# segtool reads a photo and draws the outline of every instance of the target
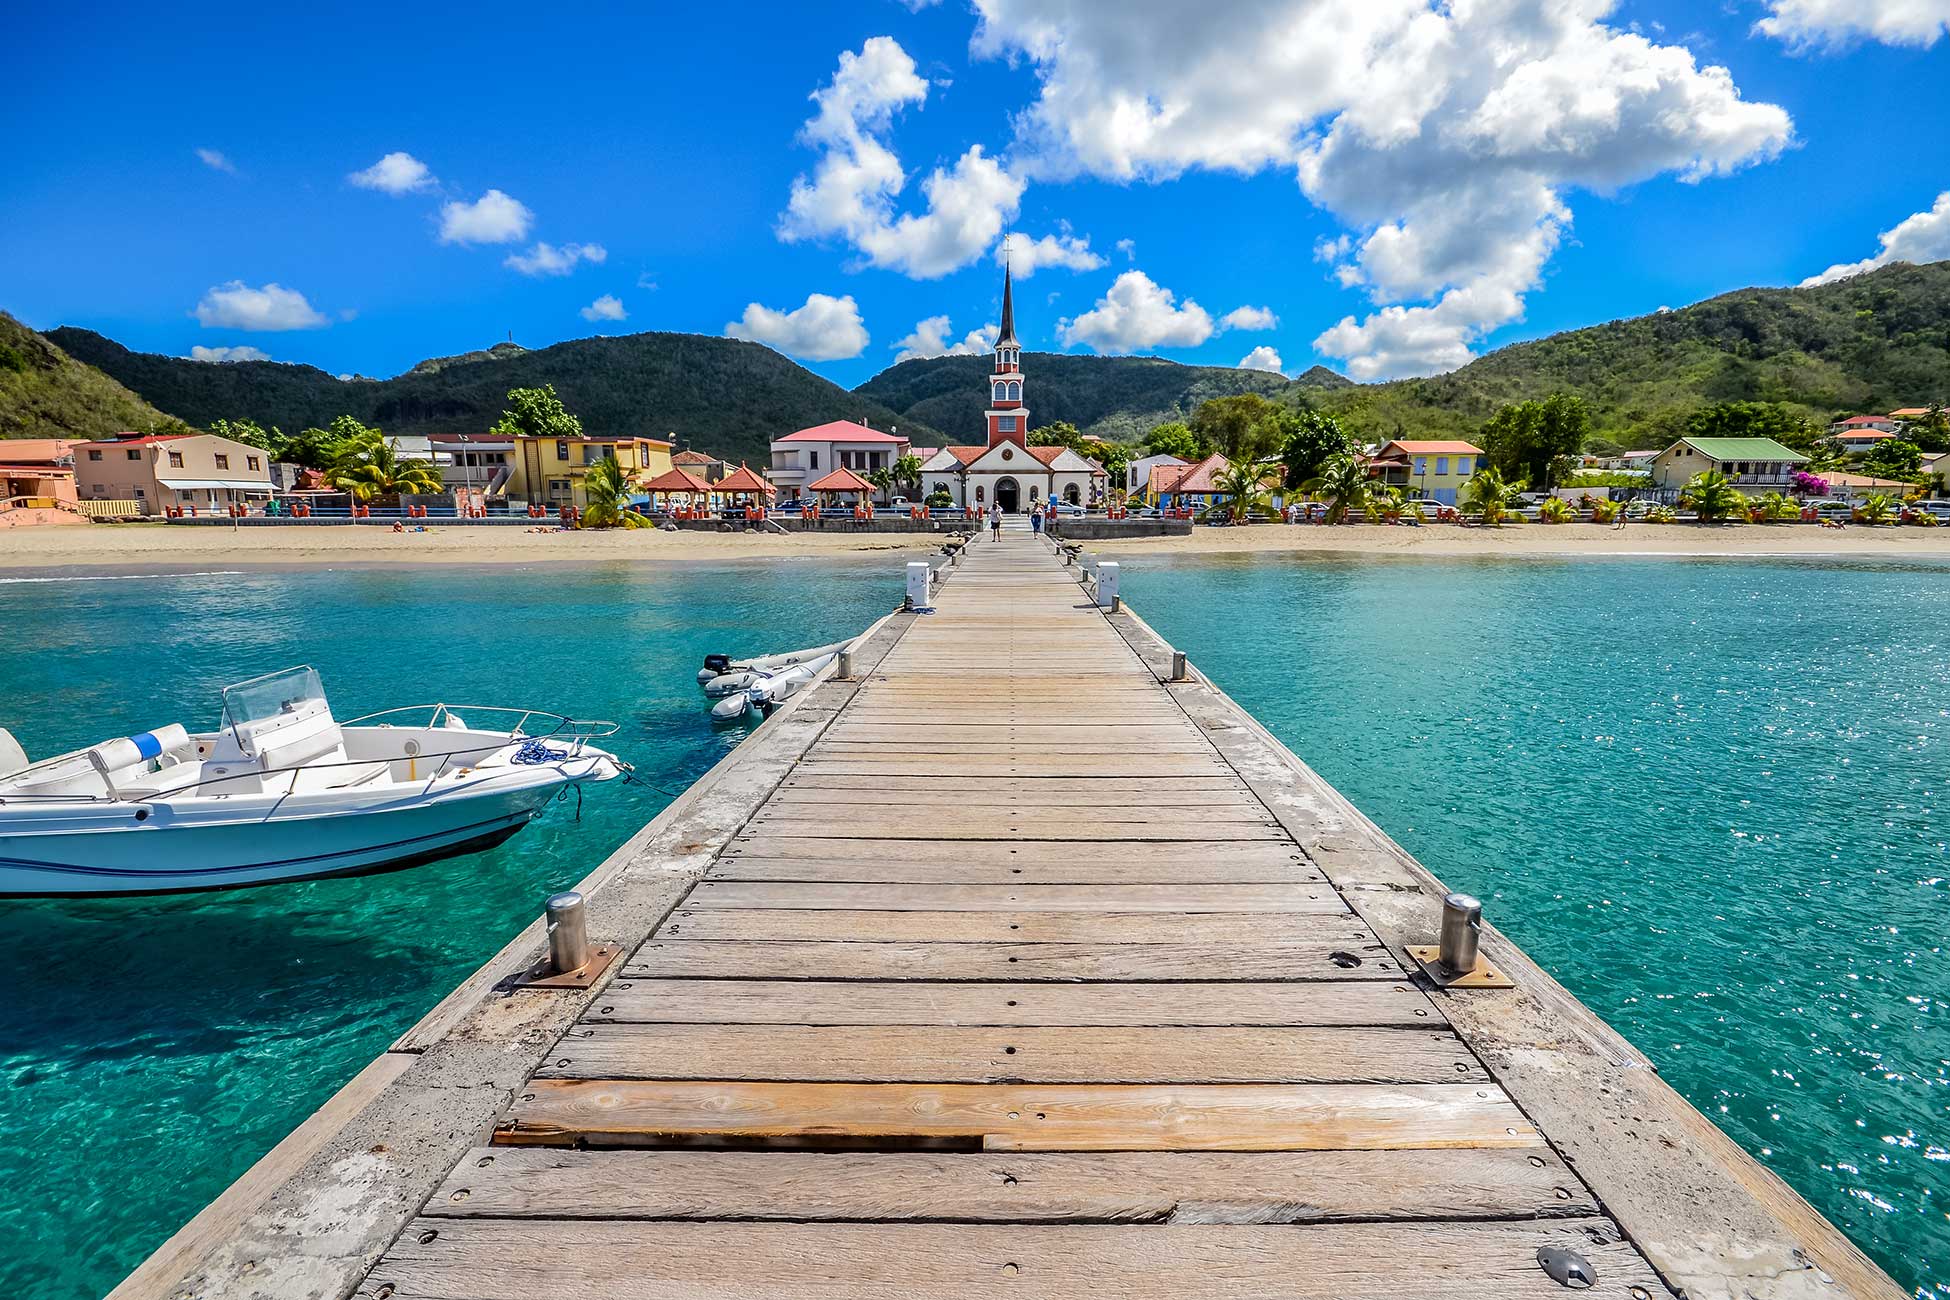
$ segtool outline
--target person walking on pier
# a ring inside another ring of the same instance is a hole
[[[1002,524],[1002,513],[999,503],[993,503],[989,512],[989,522],[993,540],[999,541]]]
[[[1044,508],[1040,502],[1032,507],[1030,518],[1032,531],[1035,535],[1043,532],[1045,520]]]

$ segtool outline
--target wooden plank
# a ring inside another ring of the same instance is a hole
[[[997,864],[1009,866],[1119,864],[1185,864],[1218,859],[1233,865],[1306,865],[1309,859],[1292,842],[1191,841],[1164,843],[1127,842],[1113,843],[1015,841],[939,843],[921,840],[891,844],[881,841],[766,835],[744,835],[728,843],[721,860],[749,856],[770,859],[803,858],[828,861],[851,860],[937,864]]]
[[[1164,981],[1211,979],[1216,973],[1240,980],[1401,979],[1405,973],[1390,952],[1361,927],[1350,925],[1339,933],[1308,940],[1166,944],[1085,943],[781,942],[695,941],[657,937],[643,943],[625,968],[624,977],[802,978],[899,980]]]
[[[830,792],[815,792],[811,798],[794,793],[771,800],[754,820],[769,825],[794,822],[828,823],[858,827],[882,824],[896,825],[916,837],[926,837],[941,828],[970,822],[991,827],[1003,823],[1023,832],[1020,838],[1062,838],[1068,829],[1079,824],[1116,827],[1132,838],[1145,838],[1160,829],[1223,822],[1256,826],[1273,838],[1286,838],[1261,803],[1237,797],[1207,800],[1191,804],[1107,806],[1081,795],[1057,804],[1023,796],[981,802],[958,794],[920,796],[877,804],[830,798]],[[808,831],[804,834],[827,834],[831,831]]]
[[[990,1150],[1058,1151],[1193,1150],[1262,1151],[1540,1146],[1543,1140],[1495,1085],[1261,1084],[1146,1086],[1027,1084],[738,1083],[734,1082],[535,1080],[521,1094],[494,1140],[508,1145],[556,1145],[584,1141],[599,1145],[651,1145],[734,1138],[830,1145],[866,1140],[888,1145],[946,1142]]]
[[[1405,982],[1094,983],[1065,985],[1027,983],[945,982],[922,986],[896,981],[648,979],[619,980],[587,1014],[587,1020],[602,1023],[716,1023],[822,1025],[909,1025],[1134,1026],[1190,1025],[1385,1026],[1424,1028],[1445,1023],[1442,1013],[1426,994]]]
[[[685,899],[686,908],[906,910],[923,911],[1058,911],[1153,912],[1170,914],[1340,911],[1343,905],[1337,892],[1325,884],[1008,884],[893,884],[786,882],[740,882],[706,879]]]
[[[1073,843],[1289,842],[1273,823],[1194,818],[1175,823],[1129,824],[1106,823],[1074,817],[1011,819],[1001,811],[984,809],[956,816],[888,818],[863,817],[856,819],[840,814],[815,820],[773,816],[754,817],[748,834],[759,836],[776,833],[800,837],[868,840],[893,844],[917,841],[952,843],[1029,839]]]
[[[1594,1199],[1547,1148],[1360,1151],[1063,1153],[710,1151],[674,1149],[568,1151],[549,1148],[498,1147],[476,1149],[430,1199],[423,1215],[440,1218],[851,1220],[1241,1224],[1327,1222],[1350,1219],[1428,1220],[1589,1216],[1599,1211]]]
[[[1195,1026],[1057,1026],[630,1024],[588,1023],[567,1033],[534,1078],[1003,1083],[1427,1083],[1487,1081],[1487,1073],[1451,1031],[1430,1029]]]
[[[1305,883],[1325,880],[1320,869],[1291,863],[1252,865],[1211,859],[1187,863],[1139,863],[1029,864],[1022,866],[974,863],[955,865],[864,859],[847,861],[741,856],[718,859],[708,873],[713,879],[932,884],[975,883],[1079,884],[1088,883],[1174,884],[1239,883]]]
[[[992,912],[829,910],[740,910],[684,906],[659,927],[658,937],[705,939],[992,943],[1001,942],[1159,944],[1233,943],[1244,944],[1328,938],[1348,933],[1352,916],[1335,896],[1313,913],[1205,913],[1186,915],[1131,912]]]

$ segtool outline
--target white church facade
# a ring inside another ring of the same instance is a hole
[[[1014,331],[1011,275],[1005,270],[1004,296],[985,416],[986,440],[984,444],[941,447],[922,466],[923,499],[945,490],[955,505],[985,510],[994,503],[1010,513],[1029,510],[1041,502],[1058,501],[1085,506],[1102,503],[1107,493],[1108,477],[1098,464],[1065,447],[1029,447],[1029,415],[1025,400],[1020,345]]]

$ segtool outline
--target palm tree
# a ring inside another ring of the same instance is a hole
[[[911,493],[918,493],[922,480],[922,460],[910,454],[901,456],[895,460],[891,467],[891,480]]]
[[[1345,522],[1351,510],[1366,510],[1370,491],[1366,470],[1357,458],[1350,454],[1342,453],[1331,457],[1322,465],[1320,474],[1302,484],[1302,490],[1329,499],[1325,522],[1335,524]]]
[[[1481,514],[1484,526],[1499,527],[1508,512],[1511,501],[1522,488],[1522,482],[1507,482],[1498,470],[1492,467],[1485,467],[1473,475],[1466,486],[1465,504]]]
[[[1726,475],[1717,471],[1708,470],[1696,475],[1687,485],[1680,499],[1681,506],[1692,510],[1702,522],[1716,522],[1732,517],[1745,518],[1747,504],[1745,496],[1733,487]]]
[[[651,521],[633,508],[629,501],[629,480],[614,454],[608,454],[589,467],[584,482],[586,504],[581,516],[580,527],[589,528],[625,527],[630,529],[652,527]]]
[[[376,428],[341,445],[325,475],[326,483],[347,492],[361,504],[380,496],[438,494],[442,489],[440,470],[432,462],[400,458],[396,441],[385,439]]]
[[[1201,517],[1207,519],[1223,518],[1234,524],[1250,523],[1250,514],[1255,510],[1271,512],[1270,495],[1265,488],[1263,480],[1270,467],[1270,462],[1252,461],[1231,464],[1213,476],[1214,490],[1225,499],[1208,508]]]

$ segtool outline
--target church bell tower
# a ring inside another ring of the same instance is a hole
[[[986,413],[987,445],[992,449],[1005,441],[1027,448],[1028,413],[1023,403],[1023,380],[1020,361],[1020,345],[1014,330],[1011,269],[1005,264],[1005,281],[998,337],[995,344],[993,372],[989,380],[989,407]]]

